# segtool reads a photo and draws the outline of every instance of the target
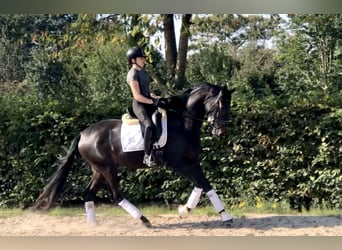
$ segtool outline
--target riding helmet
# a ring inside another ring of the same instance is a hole
[[[138,57],[146,57],[145,53],[144,53],[143,49],[142,49],[138,47],[134,47],[132,48],[131,48],[127,51],[126,56],[129,63],[131,63],[131,59],[134,59]]]

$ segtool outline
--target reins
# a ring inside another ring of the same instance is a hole
[[[189,118],[193,120],[196,120],[202,122],[206,121],[206,119],[202,119],[190,114],[188,111],[185,111],[181,112],[177,110],[171,109],[167,109],[168,111],[182,115],[183,118]],[[222,124],[227,124],[230,122],[222,120],[218,120],[216,119],[215,121]],[[217,126],[215,126],[215,123],[208,123],[208,125],[212,127],[217,128]]]
[[[166,110],[182,115],[184,118],[188,118],[202,122],[206,121],[206,119],[199,118],[194,115],[192,115],[189,111],[185,110],[186,111],[181,112],[177,110],[171,108]],[[214,112],[216,103],[217,103],[222,96],[222,91],[220,91],[220,92],[217,96],[210,109],[207,113],[208,114]],[[227,124],[230,122],[222,120],[214,119],[217,123],[223,124]],[[215,127],[213,122],[213,124],[208,124],[214,127]],[[197,89],[196,89],[192,91],[192,93],[195,91],[199,90]],[[205,105],[208,102],[204,102]]]

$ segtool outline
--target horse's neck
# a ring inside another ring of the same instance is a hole
[[[196,136],[200,131],[201,127],[205,114],[204,105],[203,101],[205,93],[203,89],[199,88],[194,90],[193,89],[189,90],[178,96],[174,96],[169,99],[173,112],[169,112],[169,114],[173,115],[172,117],[175,121],[179,121],[180,123],[177,122],[172,124],[174,126],[183,126],[188,133],[192,133]]]
[[[201,88],[200,89],[194,90],[194,92],[188,97],[185,108],[186,109],[186,113],[190,115],[188,116],[192,116],[198,120],[203,120],[205,115],[204,104],[204,98],[205,94]]]
[[[185,117],[185,127],[187,131],[197,133],[199,132],[202,125],[205,114],[203,103],[203,98],[199,93],[198,95],[189,97],[186,105],[186,109],[184,113]]]

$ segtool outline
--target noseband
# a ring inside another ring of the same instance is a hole
[[[219,104],[218,103],[222,97],[223,95],[222,90],[221,90],[214,101],[213,102],[210,108],[207,113],[208,114],[214,113],[213,117],[212,124],[209,125],[211,125],[215,128],[218,128],[215,125],[215,123],[220,124],[227,124],[230,122],[223,120],[217,119],[217,115],[218,111],[215,109],[217,109]]]
[[[208,114],[215,113],[213,112],[218,113],[218,111],[216,110],[218,107],[218,103],[222,97],[223,95],[222,90],[221,90],[213,102],[210,108],[206,113]],[[230,122],[223,120],[221,120],[216,118],[217,114],[215,114],[213,115],[214,119],[209,122],[209,125],[215,128],[219,128],[216,126],[216,122],[218,124],[227,124]],[[183,117],[186,117],[195,120],[203,122],[207,119],[205,119],[199,118],[193,115],[189,112],[188,111],[184,111],[183,113]],[[206,104],[210,101],[205,101],[204,104]],[[212,99],[211,97],[210,100]],[[195,89],[194,91],[196,91]]]

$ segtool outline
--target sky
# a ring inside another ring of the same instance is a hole
[[[178,50],[178,45],[180,33],[181,25],[182,23],[181,18],[174,18],[175,32],[177,47]],[[159,32],[159,33],[152,37],[151,38],[151,44],[154,44],[155,39],[158,37],[159,37],[161,45],[159,49],[159,50],[165,57],[164,50],[164,38],[162,34],[162,33]],[[273,46],[272,41],[266,41],[265,46],[267,47],[265,48],[270,48]],[[258,14],[256,15],[261,15],[265,17],[265,18],[270,17],[271,14]],[[287,20],[287,14],[280,14],[280,15],[283,19]],[[248,15],[247,13],[246,15]]]

